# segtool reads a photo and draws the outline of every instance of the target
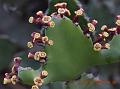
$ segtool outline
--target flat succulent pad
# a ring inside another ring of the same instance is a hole
[[[120,36],[115,36],[111,42],[110,41],[111,47],[110,51],[105,49],[99,52],[94,51],[93,48],[93,44],[90,38],[88,38],[84,35],[80,26],[77,26],[74,24],[72,22],[69,18],[66,17],[62,18],[58,18],[56,17],[52,19],[55,23],[56,24],[54,28],[50,28],[46,29],[46,34],[49,38],[50,39],[54,41],[54,45],[52,46],[46,46],[45,51],[47,53],[48,59],[47,64],[42,68],[49,72],[47,79],[46,77],[45,80],[45,84],[48,83],[58,81],[67,81],[75,79],[82,73],[86,71],[87,69],[91,68],[96,65],[100,65],[114,63],[119,61],[120,55],[119,51],[116,50],[119,48],[120,48],[119,41]],[[37,70],[32,70],[22,71],[19,73],[19,77],[20,77],[24,84],[33,84],[33,80],[35,76],[39,75],[40,70],[39,69]],[[110,55],[114,52],[115,55]],[[32,65],[31,66],[32,68]],[[26,76],[28,77],[25,77]],[[28,80],[30,81],[27,81]]]

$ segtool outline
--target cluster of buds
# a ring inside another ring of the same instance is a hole
[[[73,13],[75,13],[75,15],[73,19],[73,24],[74,22],[77,26],[78,25],[79,19],[80,16],[84,16],[84,10],[85,9],[81,8]]]
[[[38,11],[36,14],[36,17],[30,17],[29,19],[29,23],[33,23],[44,26],[50,27],[54,27],[55,25],[54,21],[52,21],[52,17],[50,16],[44,15],[42,11]]]
[[[120,33],[120,15],[119,15],[115,18],[117,18],[116,23],[116,27],[112,28],[109,28],[105,25],[102,26],[101,29],[102,32],[101,32],[95,41],[94,43],[93,41],[94,45],[94,50],[96,51],[100,51],[102,49],[110,49],[110,44],[108,43],[111,39],[112,38],[116,35],[119,35]],[[107,42],[107,43],[106,44],[106,42]]]
[[[94,50],[97,51],[101,51],[103,49],[110,49],[110,44],[108,43],[102,44],[97,42],[97,43],[94,44]]]
[[[11,73],[5,73],[5,77],[3,83],[3,84],[7,84],[12,83],[14,85],[19,81],[18,74],[18,69],[20,65],[22,59],[19,57],[15,57],[14,60],[14,64],[12,68]]]
[[[67,3],[63,2],[64,3],[58,3],[53,6],[57,9],[57,12],[53,13],[52,16],[57,14],[61,16],[62,18],[65,14],[65,16],[70,16],[71,14],[69,10],[67,8]]]
[[[91,33],[95,32],[97,23],[99,23],[95,20],[92,20],[92,22],[90,22],[87,24],[87,28],[84,30],[84,34],[88,37],[90,37]]]
[[[45,52],[39,51],[37,52],[29,52],[28,57],[29,59],[33,59],[42,63],[45,63],[47,59],[47,54]]]
[[[120,15],[117,16],[116,24],[117,26],[116,25],[117,33],[118,34],[120,34]]]
[[[44,70],[44,71],[41,72],[40,76],[36,77],[35,77],[33,81],[34,81],[34,86],[33,84],[32,89],[40,89],[38,88],[42,86],[44,82],[44,77],[45,79],[48,75],[48,72]]]
[[[39,33],[38,32],[34,32],[30,35],[32,36],[32,41],[28,42],[27,45],[28,48],[33,48],[35,44],[40,44],[51,45],[49,46],[53,45],[53,41],[48,39],[48,37],[47,36],[43,36]]]

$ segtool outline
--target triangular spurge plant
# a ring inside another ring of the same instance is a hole
[[[27,45],[30,49],[36,46],[43,46],[44,48],[45,49],[29,52],[28,57],[28,59],[36,61],[40,63],[39,67],[36,70],[32,68],[33,64],[28,68],[23,68],[21,67],[21,63],[24,59],[20,57],[18,57],[14,58],[14,65],[12,69],[11,73],[7,73],[5,74],[4,83],[5,84],[9,83],[16,84],[17,81],[20,81],[25,84],[33,85],[31,89],[38,89],[44,84],[57,81],[68,81],[76,79],[80,74],[84,72],[88,69],[96,65],[100,65],[114,63],[120,61],[120,51],[117,49],[120,48],[120,15],[117,16],[116,21],[116,27],[112,28],[109,28],[105,25],[101,27],[101,29],[100,33],[96,33],[96,27],[98,23],[96,20],[89,21],[87,24],[82,23],[82,30],[78,22],[82,22],[83,18],[85,18],[85,14],[83,8],[80,7],[79,9],[74,12],[74,16],[72,20],[68,18],[71,14],[69,10],[68,8],[67,10],[67,3],[63,2],[62,3],[58,3],[53,6],[56,8],[56,12],[52,13],[50,16],[45,15],[41,10],[37,12],[35,17],[30,17],[29,22],[34,24],[41,25],[42,25],[42,29],[41,32],[43,33],[38,32],[34,32],[31,34],[32,38],[32,41],[28,42]],[[36,65],[35,63],[34,66]]]

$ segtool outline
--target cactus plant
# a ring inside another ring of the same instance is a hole
[[[17,81],[20,81],[25,84],[32,85],[32,89],[39,89],[43,84],[47,84],[52,82],[61,81],[70,81],[76,79],[77,77],[88,69],[93,67],[96,65],[101,65],[119,62],[120,54],[119,50],[118,49],[120,46],[119,40],[120,40],[119,32],[120,28],[120,17],[118,14],[116,22],[116,27],[112,28],[108,28],[106,25],[102,26],[101,31],[99,34],[95,33],[96,27],[98,23],[96,20],[89,21],[84,23],[83,18],[85,18],[85,14],[83,8],[81,7],[74,12],[74,16],[70,17],[71,13],[67,7],[67,3],[63,2],[62,3],[58,3],[53,6],[56,8],[56,12],[52,13],[49,13],[52,15],[48,16],[46,15],[41,11],[37,12],[35,17],[30,17],[29,22],[32,23],[43,26],[41,32],[34,32],[31,34],[32,40],[27,43],[28,48],[33,48],[36,46],[42,46],[45,48],[42,50],[37,49],[36,51],[29,52],[28,55],[29,61],[31,60],[36,61],[41,65],[37,66],[36,70],[32,67],[36,65],[36,63],[25,68],[21,67],[21,61],[27,60],[26,59],[18,57],[14,58],[14,65],[13,65],[11,73],[7,73],[5,74],[4,83],[5,84],[9,83],[16,84]],[[83,22],[82,25],[78,22]],[[73,18],[72,20],[69,18]],[[73,16],[73,11],[72,14]]]

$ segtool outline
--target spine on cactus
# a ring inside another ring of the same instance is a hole
[[[93,41],[93,50],[96,51],[101,51],[103,49],[110,49],[110,45],[109,42],[114,35],[116,35],[120,34],[120,16],[118,15],[116,19],[116,27],[112,28],[109,28],[105,25],[104,24],[101,28],[101,31],[97,36],[92,34],[96,33],[94,32],[96,31],[96,27],[98,23],[96,20],[89,21],[86,28],[84,28],[83,33],[87,38],[91,38]],[[58,3],[55,5],[54,6],[57,10],[57,11],[53,13],[49,16],[45,15],[42,11],[39,11],[37,12],[35,17],[31,17],[29,18],[29,22],[35,24],[44,26],[43,27],[45,31],[46,29],[47,28],[54,28],[55,26],[55,22],[51,19],[54,18],[65,19],[66,16],[70,16],[71,14],[69,10],[67,8],[67,3],[63,2],[64,3]],[[32,40],[27,43],[27,47],[31,49],[32,48],[37,45],[50,46],[54,46],[55,44],[54,40],[49,39],[47,35],[44,35],[39,32],[34,32],[31,34]],[[20,64],[22,60],[23,59],[19,57],[15,57],[14,60],[14,64],[12,68],[11,73],[5,73],[4,84],[13,83],[15,86],[16,82],[20,81],[20,78],[18,76],[18,70],[20,66]],[[32,60],[34,60],[40,62],[41,65],[42,63],[42,66],[47,65],[47,61],[50,59],[47,57],[47,53],[44,51],[38,50],[40,51],[34,52],[29,52],[28,54],[28,58]],[[40,72],[38,76],[37,76],[33,79],[34,85],[33,84],[32,89],[39,89],[43,84],[44,83],[44,79],[48,76],[49,76],[48,72],[45,70],[44,70]],[[72,21],[76,26],[79,25],[79,19],[78,19],[80,16],[84,16],[84,12],[83,8],[80,7],[79,9],[74,12],[75,16],[74,16]]]

